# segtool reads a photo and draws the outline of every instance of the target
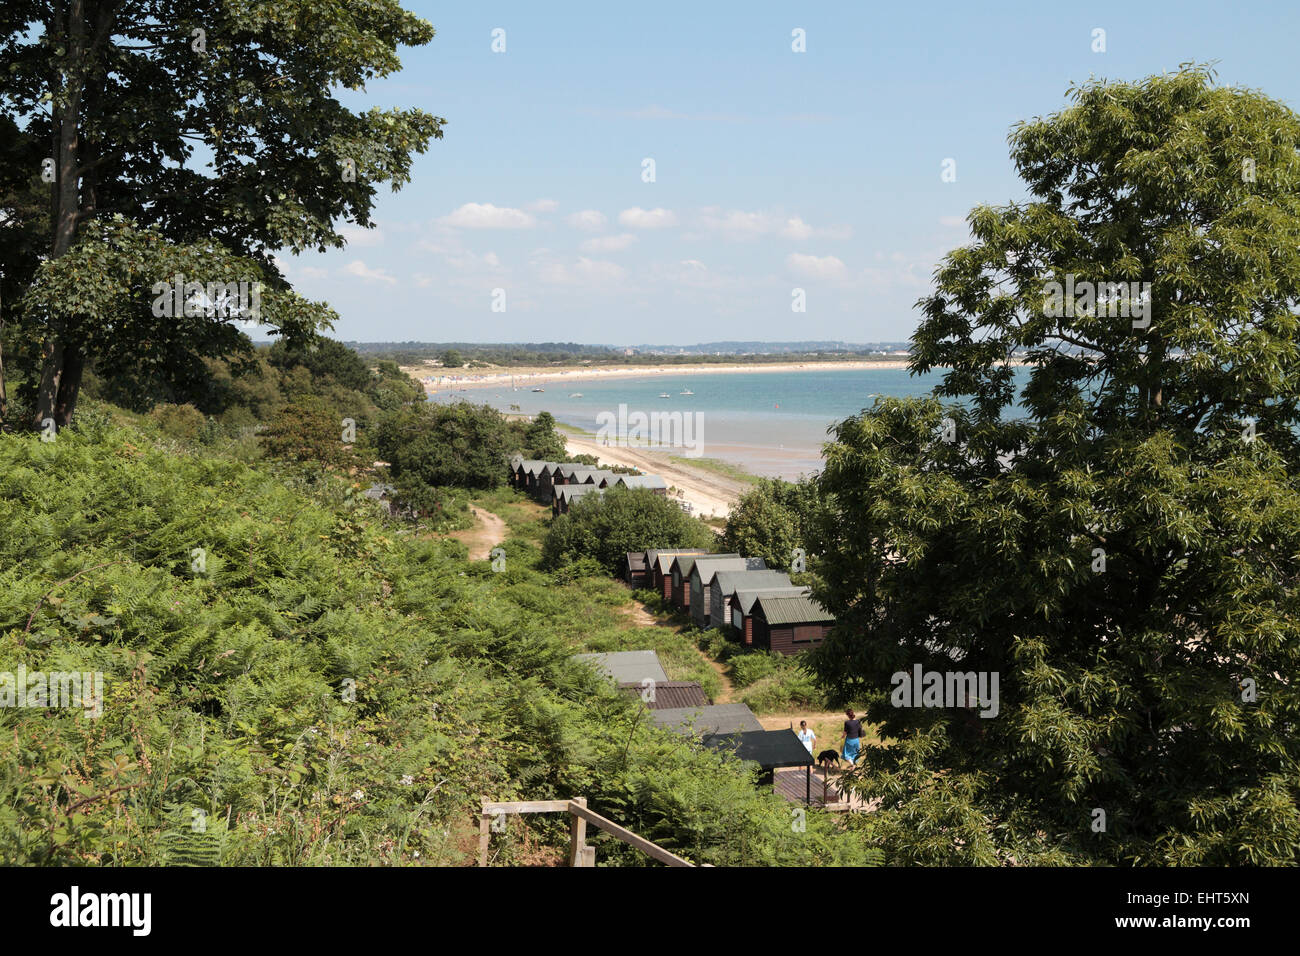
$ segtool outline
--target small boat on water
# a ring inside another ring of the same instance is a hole
[[[568,397],[573,398],[579,398],[583,397],[583,393],[578,392],[580,393],[573,393]]]
[[[661,398],[668,398],[672,397],[668,393],[664,392],[666,393],[662,393],[658,396]]]
[[[531,390],[531,391],[535,393],[545,392],[543,387],[536,387]]]
[[[688,388],[682,390],[679,394],[685,396],[689,396],[694,395],[694,392]]]

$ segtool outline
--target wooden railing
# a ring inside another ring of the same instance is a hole
[[[567,812],[572,816],[569,855],[569,865],[576,867],[595,867],[595,848],[586,844],[586,828],[588,823],[608,833],[616,839],[641,851],[652,858],[672,867],[694,867],[694,864],[637,835],[587,808],[585,797],[568,800],[508,802],[494,802],[483,799],[480,818],[479,866],[486,866],[494,820],[503,820],[503,816],[537,813]]]

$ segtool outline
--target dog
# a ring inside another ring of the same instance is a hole
[[[826,749],[817,755],[816,762],[820,764],[832,765],[838,767],[841,760],[841,756],[839,752],[833,749]]]

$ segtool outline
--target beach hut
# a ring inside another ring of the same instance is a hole
[[[633,588],[644,588],[653,580],[649,575],[646,560],[646,554],[643,550],[639,552],[627,552],[620,563],[621,576],[628,585]]]
[[[544,502],[550,500],[554,483],[554,476],[559,472],[561,464],[553,462],[544,462],[542,468],[538,471],[535,495],[538,499]]]
[[[628,488],[647,488],[659,495],[667,495],[667,482],[659,475],[619,475],[615,484]]]
[[[693,622],[697,627],[705,628],[709,627],[711,608],[711,587],[716,573],[720,571],[742,571],[767,569],[763,558],[747,558],[733,555],[731,556],[712,556],[702,557],[694,561],[687,577],[689,590],[688,608]]]
[[[535,487],[536,474],[546,462],[539,460],[525,460],[519,462],[517,468],[517,475],[515,486],[521,490],[531,493]]]
[[[695,562],[700,558],[724,557],[739,558],[739,554],[733,553],[722,555],[694,552],[675,554],[670,565],[669,573],[671,582],[670,601],[677,608],[689,611],[691,601],[690,578]]]
[[[774,570],[745,570],[743,571],[718,571],[708,589],[709,622],[711,627],[730,628],[731,616],[729,610],[729,600],[734,593],[742,587],[754,589],[794,586],[786,572]]]
[[[597,488],[593,485],[563,485],[552,488],[552,507],[553,517],[568,513],[574,502],[589,494],[603,495],[606,489]]]
[[[766,596],[780,597],[807,596],[812,592],[806,587],[791,586],[749,590],[743,587],[732,594],[728,601],[728,614],[732,626],[727,631],[729,637],[733,637],[748,647],[753,645],[753,608],[759,597]]]
[[[834,623],[834,616],[811,596],[759,596],[754,605],[752,615],[753,647],[789,655],[797,654],[821,643]]]
[[[703,549],[679,549],[657,550],[652,549],[646,552],[648,565],[653,577],[652,587],[663,596],[664,601],[672,601],[671,574],[672,559],[679,555],[700,555],[709,553]]]

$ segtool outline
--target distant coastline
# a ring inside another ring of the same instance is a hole
[[[905,369],[909,365],[905,358],[884,360],[866,360],[839,362],[763,363],[728,365],[708,363],[643,366],[593,366],[500,368],[475,370],[462,369],[446,370],[436,366],[405,366],[402,370],[419,381],[428,389],[496,387],[514,380],[516,385],[531,385],[589,380],[703,374],[815,371],[836,371],[870,369]]]

